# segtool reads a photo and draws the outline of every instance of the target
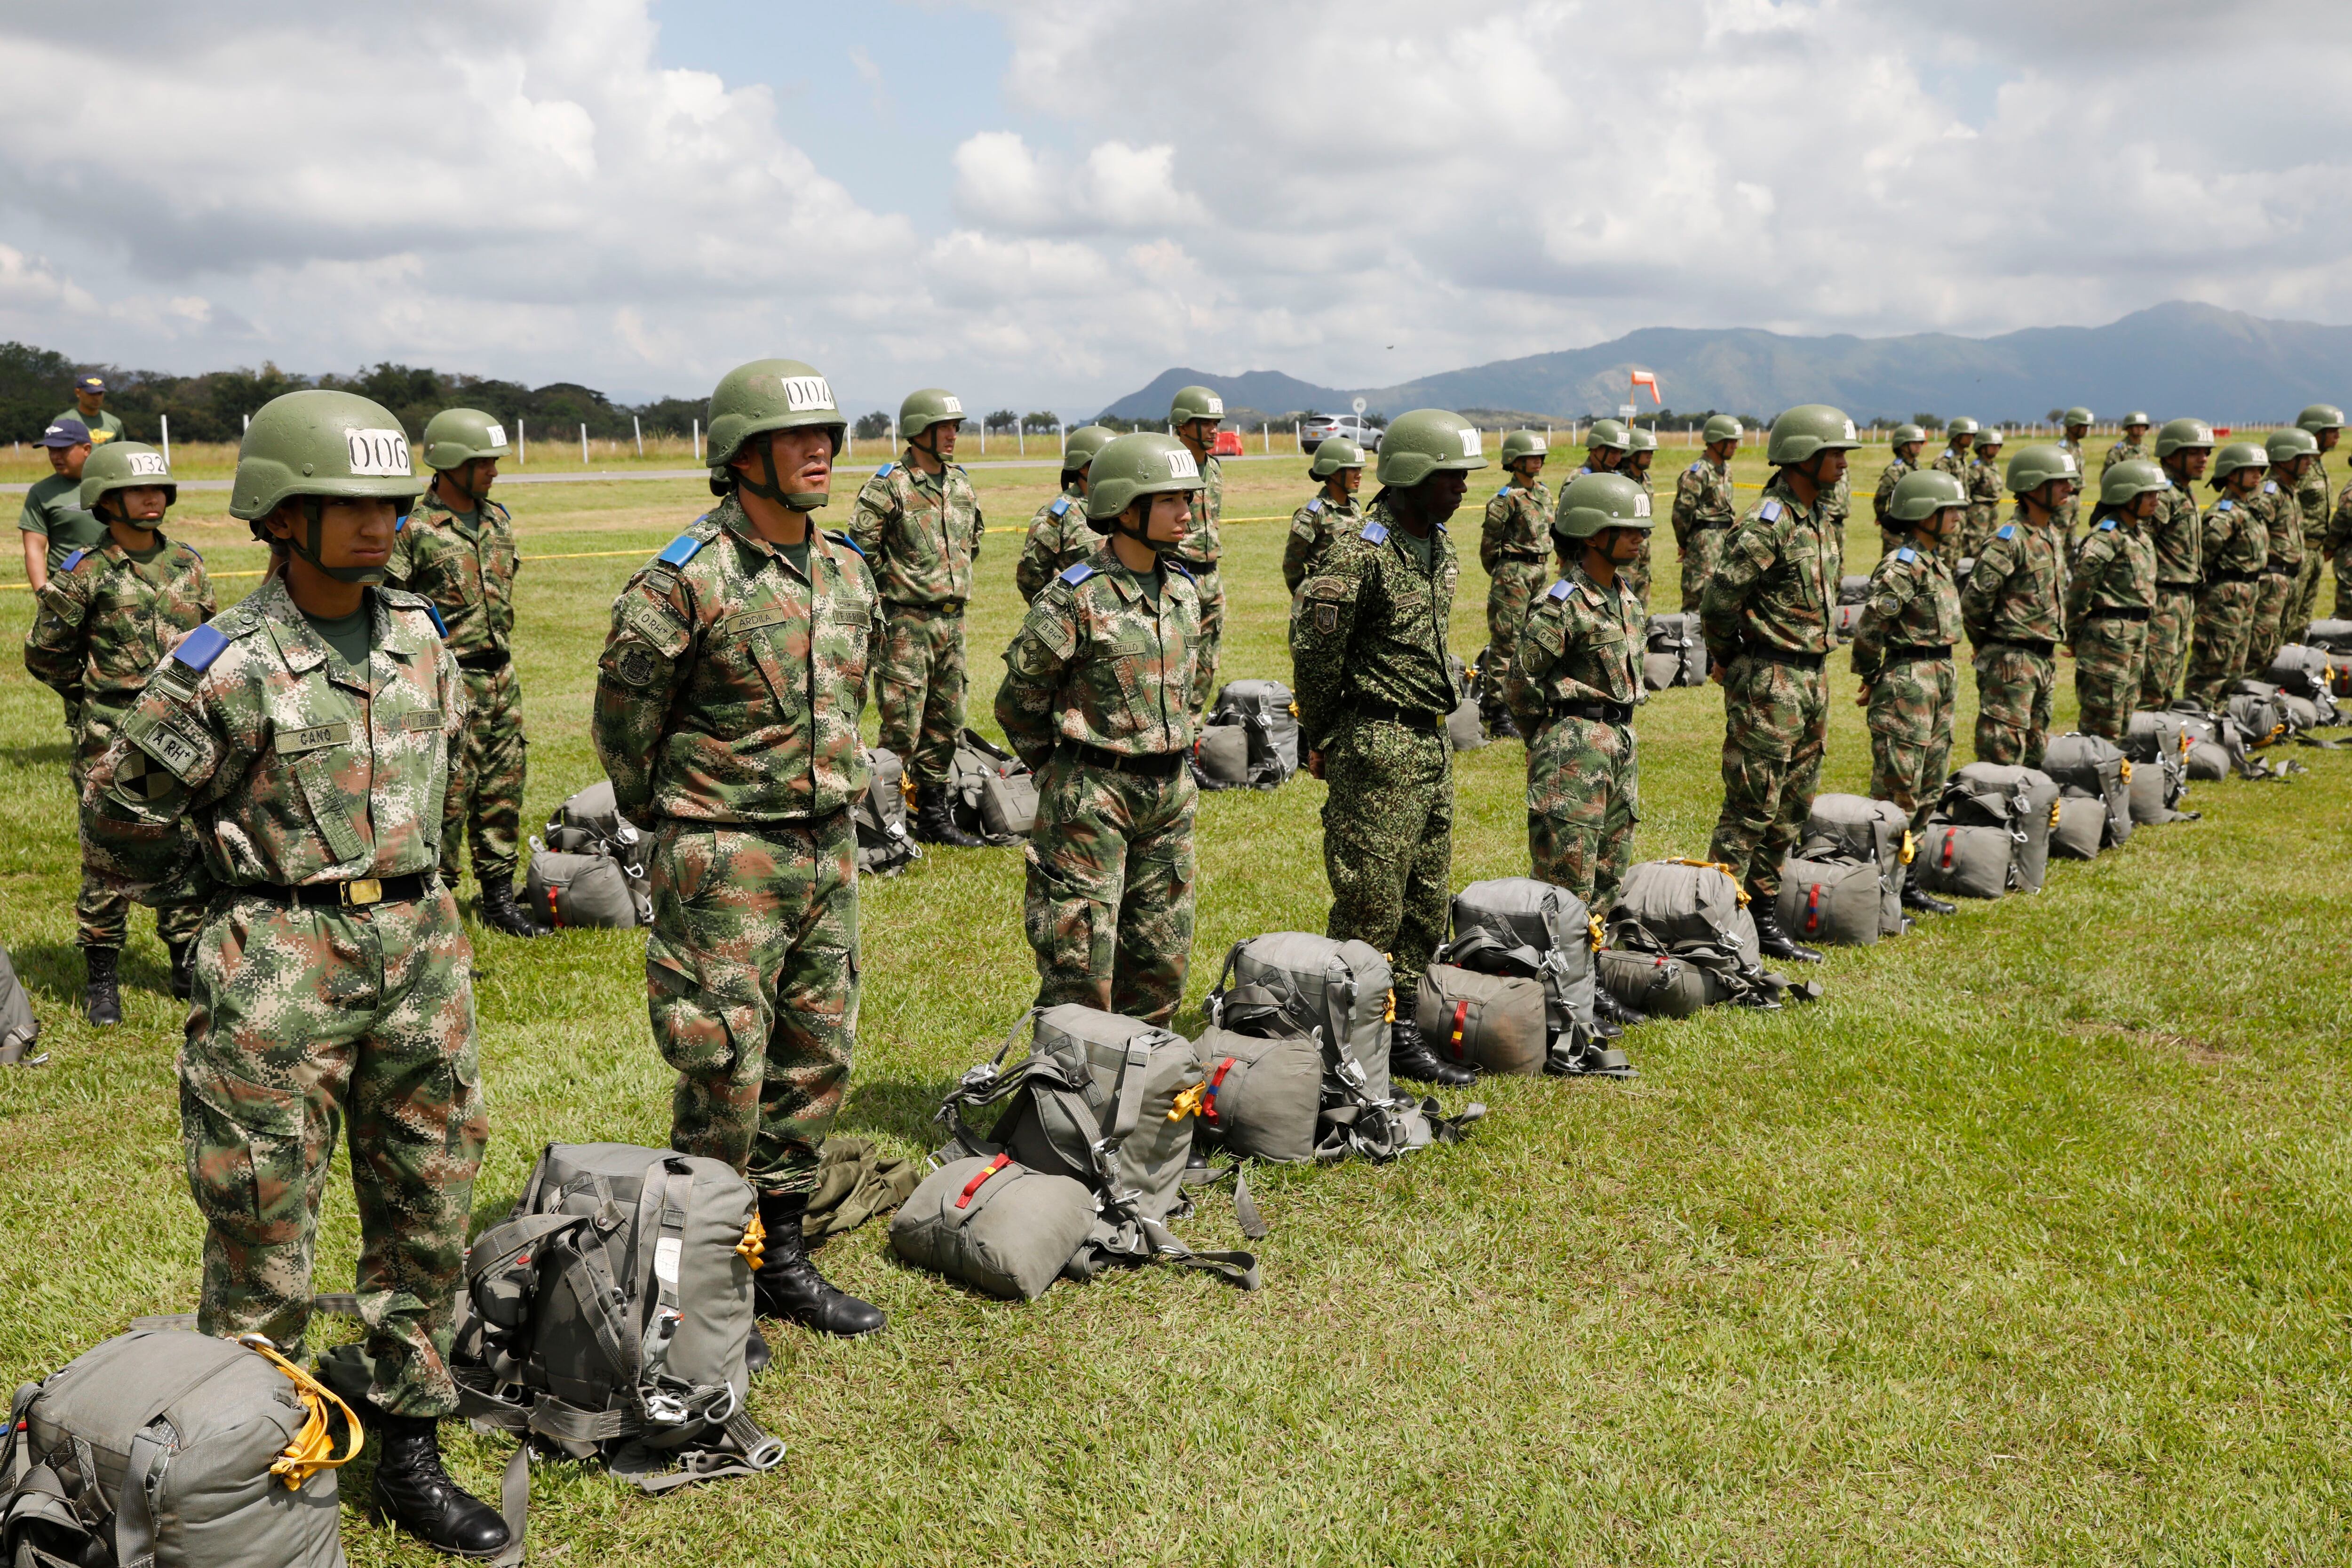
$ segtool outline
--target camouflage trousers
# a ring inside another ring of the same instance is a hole
[[[2333,601],[2332,617],[2339,619],[2352,618],[2352,546],[2338,551],[2333,562],[2336,582]]]
[[[1220,569],[1216,566],[1190,566],[1199,595],[1201,611],[1200,630],[1192,687],[1189,697],[1196,722],[1205,714],[1215,691],[1225,607]]]
[[[1614,901],[1630,859],[1640,811],[1637,741],[1632,725],[1566,716],[1548,723],[1528,745],[1528,814],[1531,877],[1572,890],[1591,911],[1604,914]]]
[[[262,1331],[298,1360],[309,1321],[319,1213],[341,1126],[346,1119],[361,1239],[355,1282],[374,1403],[397,1415],[441,1415],[457,1407],[447,1363],[476,1180],[488,1132],[480,1082],[469,950],[451,895],[436,886],[420,900],[353,910],[289,907],[248,897],[226,901],[204,927],[178,1078],[187,1182],[205,1222],[199,1331],[211,1336]]]
[[[1734,658],[1724,676],[1727,723],[1721,755],[1725,796],[1706,858],[1729,867],[1734,877],[1769,909],[1779,894],[1782,864],[1797,847],[1815,794],[1825,752],[1828,693],[1824,670],[1742,655]]]
[[[2079,711],[2079,731],[2122,745],[2140,694],[2148,627],[2147,622],[2112,617],[2091,617],[2076,626],[2072,637]]]
[[[2039,768],[2045,753],[2053,703],[2056,658],[2011,644],[1992,643],[1979,647],[1974,660],[1979,710],[1974,731],[1975,759],[1983,763]]]
[[[454,890],[457,885],[459,845],[467,841],[477,882],[484,887],[499,881],[512,882],[520,857],[521,812],[526,777],[526,748],[518,676],[510,660],[493,669],[459,668],[469,703],[461,754],[446,797],[439,850],[442,881]]]
[[[1181,1000],[1193,932],[1196,868],[1192,834],[1199,790],[1187,766],[1164,778],[1099,769],[1059,751],[1038,775],[1039,808],[1027,847],[1024,922],[1039,973],[1038,1007],[1076,1003],[1164,1026]]]
[[[1321,812],[1327,879],[1333,897],[1326,934],[1337,940],[1357,939],[1389,955],[1402,990],[1410,987],[1444,938],[1450,913],[1450,872],[1454,805],[1451,743],[1443,732],[1423,732],[1394,722],[1352,718],[1344,720],[1323,751],[1328,794]]]
[[[1956,662],[1948,658],[1899,660],[1882,668],[1871,684],[1866,711],[1873,762],[1869,793],[1873,798],[1893,804],[1908,814],[1914,832],[1923,829],[1948,770],[1958,687]]]
[[[648,1006],[655,1044],[678,1076],[673,1091],[672,1148],[727,1163],[762,1191],[806,1192],[814,1186],[819,1149],[845,1097],[856,1033],[860,968],[854,825],[846,809],[814,821],[719,825],[666,818],[658,830],[649,875],[655,914],[646,950]]]
[[[966,722],[967,673],[963,613],[961,607],[948,609],[888,603],[883,606],[884,632],[874,663],[875,700],[879,712],[879,744],[905,761],[905,777],[920,786],[944,785],[950,776],[953,753]]]
[[[1497,560],[1490,580],[1486,605],[1488,647],[1480,663],[1484,698],[1482,715],[1490,731],[1499,729],[1498,720],[1508,716],[1501,693],[1520,632],[1524,627],[1531,604],[1544,587],[1544,563],[1508,558]]]
[[[2281,647],[2287,641],[2286,620],[2300,577],[2300,568],[2294,573],[2265,573],[2256,585],[2257,593],[2244,668],[2250,673],[2258,677],[2265,673]]]
[[[2257,584],[2220,581],[2208,585],[2197,602],[2194,648],[2189,664],[2186,693],[2210,710],[2221,708],[2223,689],[2245,673],[2247,653],[2252,636]]]
[[[2144,710],[2159,710],[2169,706],[2179,693],[2196,615],[2194,592],[2158,585],[2148,625],[2138,707]]]
[[[1717,570],[1729,531],[1727,527],[1695,527],[1682,545],[1680,569],[1681,613],[1699,612],[1705,585]]]
[[[2326,564],[2321,541],[2307,536],[2303,568],[2297,577],[2287,610],[2283,619],[2284,642],[2300,642],[2316,612],[2319,584]]]
[[[121,949],[127,941],[131,898],[118,884],[100,873],[84,850],[84,871],[75,906],[78,946]],[[86,703],[80,710],[81,727],[75,738],[69,778],[77,801],[89,771],[115,737],[114,713]],[[162,942],[174,946],[195,941],[206,919],[206,905],[201,900],[179,900],[155,904],[157,935]]]

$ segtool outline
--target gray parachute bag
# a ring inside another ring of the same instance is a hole
[[[1851,794],[1825,793],[1813,797],[1798,853],[1808,859],[1845,859],[1869,861],[1877,867],[1880,896],[1880,936],[1898,936],[1906,929],[1901,897],[1914,849],[1907,814],[1892,803]]]
[[[1461,699],[1445,717],[1444,725],[1452,750],[1465,752],[1482,748],[1490,742],[1480,710],[1478,694],[1475,691],[1465,666],[1459,656],[1449,653],[1447,658],[1451,688]]]
[[[16,976],[7,952],[0,950],[0,1066],[38,1066],[47,1062],[47,1053],[32,1054],[40,1032],[26,994]]]
[[[1803,845],[1801,853],[1784,861],[1776,912],[1783,931],[1800,942],[1841,945],[1874,945],[1882,936],[1882,876],[1876,861],[1841,854],[1832,846],[1819,842]]]
[[[256,1334],[236,1342],[171,1329],[136,1328],[94,1347],[41,1383],[18,1389],[0,1447],[0,1561],[15,1568],[146,1568],[153,1563],[177,1568],[342,1568],[336,1468],[358,1453],[365,1435],[348,1405]]]
[[[2050,838],[2061,794],[2057,782],[2042,770],[1974,762],[1958,770],[1948,782],[1929,821],[2003,828],[2011,835],[2017,875],[2009,883],[2013,890],[2038,894],[2046,879]]]
[[[1650,615],[1645,627],[1644,683],[1654,690],[1670,687],[1705,685],[1706,678],[1706,657],[1698,614],[1676,612]]]
[[[1748,895],[1720,864],[1679,858],[1640,863],[1629,868],[1607,921],[1609,950],[1678,960],[1685,967],[1708,970],[1711,981],[1697,987],[1711,996],[1761,1008],[1776,1008],[1790,986],[1780,975],[1762,969],[1755,921],[1745,906]],[[1602,966],[1602,978],[1628,984],[1638,976],[1637,966],[1622,962]],[[1639,1006],[1623,993],[1612,990],[1620,1002]]]
[[[1213,723],[1203,727],[1196,740],[1190,761],[1198,784],[1204,790],[1214,791],[1245,787],[1251,783],[1250,736],[1239,725]]]
[[[1229,682],[1219,691],[1206,721],[1206,730],[1239,725],[1246,736],[1246,783],[1258,789],[1275,789],[1296,774],[1300,764],[1299,730],[1294,693],[1285,683],[1271,679],[1244,679]]]
[[[1281,1035],[1260,1037],[1212,1026],[1193,1044],[1203,1083],[1197,1135],[1234,1155],[1286,1163],[1309,1162],[1316,1157],[1325,1071],[1323,1050],[1316,1036]]]
[[[1454,939],[1434,955],[1437,963],[1490,975],[1532,979],[1543,985],[1549,1032],[1545,1072],[1564,1076],[1594,1073],[1614,1077],[1637,1077],[1625,1053],[1601,1041],[1595,1033],[1593,955],[1603,938],[1592,913],[1571,891],[1528,877],[1484,879],[1465,886],[1451,900],[1450,918]],[[1436,1049],[1444,1044],[1423,1024],[1423,1033]]]
[[[2059,806],[2059,819],[2052,833],[2051,851],[2053,858],[2079,860],[2094,860],[2105,846],[2108,820],[2106,805],[2099,797],[2077,791],[2071,785],[2064,785]]]
[[[857,840],[857,866],[860,876],[891,876],[922,857],[922,850],[908,830],[903,765],[898,755],[887,748],[860,748],[868,776],[867,786],[852,804],[852,819]]]
[[[2041,770],[2058,782],[2063,792],[2100,801],[2105,822],[2102,841],[2106,848],[2118,847],[2128,839],[2133,825],[2130,788],[2132,767],[2122,748],[2101,737],[2072,732],[2050,739]]]
[[[1550,1052],[1546,989],[1539,980],[1521,976],[1482,973],[1442,963],[1432,963],[1417,986],[1416,1020],[1423,1040],[1444,1060],[1493,1076],[1536,1076],[1545,1069]]]
[[[2198,815],[2179,810],[2187,795],[2189,751],[2193,743],[2181,715],[2168,711],[2140,711],[2133,714],[2122,747],[2134,768],[2129,782],[2131,811],[2137,826],[2195,819]]]
[[[1617,1001],[1651,1017],[1690,1017],[1705,1007],[1734,1001],[1738,994],[1716,970],[1664,954],[1608,948],[1595,955],[1598,978]]]
[[[2337,661],[2331,658],[2328,649],[2305,644],[2290,644],[2283,646],[2273,657],[2263,679],[2284,691],[2306,698],[2333,697],[2348,694],[2341,690],[2336,673]]]
[[[2302,639],[2303,644],[2337,654],[2352,654],[2352,619],[2317,619],[2308,624]]]
[[[526,875],[526,900],[530,912],[561,928],[629,929],[651,924],[652,912],[647,865],[652,846],[649,837],[620,814],[611,782],[599,781],[567,798],[547,822],[545,841],[532,837]]]
[[[1922,837],[1915,866],[1922,889],[1932,895],[1985,899],[2000,898],[2013,888],[2017,875],[2016,836],[2007,826],[1968,825],[1932,820]]]
[[[1033,828],[1038,806],[1037,784],[1034,773],[1010,752],[973,730],[966,727],[952,757],[948,788],[950,816],[958,826],[997,847],[1024,842]]]
[[[1060,1276],[1097,1225],[1097,1198],[1086,1184],[1070,1177],[1032,1170],[1003,1153],[953,1159],[925,1178],[891,1220],[889,1246],[900,1258],[1001,1300],[1034,1300]]]

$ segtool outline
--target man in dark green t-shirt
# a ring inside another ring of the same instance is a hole
[[[91,450],[91,432],[77,418],[63,416],[48,425],[40,443],[47,450],[54,472],[30,487],[19,520],[27,579],[37,593],[45,587],[49,575],[73,550],[95,546],[106,532],[105,523],[79,505],[79,489],[84,464]]]
[[[89,433],[93,446],[125,437],[125,427],[120,417],[105,409],[103,404],[108,389],[102,378],[93,374],[79,377],[74,387],[76,406],[62,413],[53,420],[74,420],[82,424]]]

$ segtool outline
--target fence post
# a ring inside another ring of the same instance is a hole
[[[161,428],[161,445],[167,469],[170,459],[170,444],[168,415],[159,415],[159,421]]]
[[[517,441],[518,467],[527,466],[527,437],[524,419],[519,416],[517,419]]]
[[[580,433],[582,461],[583,468],[587,467],[589,460],[588,438],[584,421],[579,426]]]
[[[633,427],[635,437],[636,454],[641,460],[644,456],[644,445],[640,416],[633,416]]]
[[[243,416],[244,425],[244,428],[248,432],[250,426],[250,414],[248,413]]]
[[[690,444],[693,459],[698,464],[701,460],[701,444],[698,416],[690,419]]]

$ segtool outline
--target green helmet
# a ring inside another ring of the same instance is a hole
[[[2216,441],[2211,426],[2202,420],[2191,417],[2181,417],[2167,421],[2158,431],[2156,441],[2157,456],[2160,458],[2171,456],[2181,449],[2192,447],[2211,447]]]
[[[97,447],[84,465],[78,500],[82,510],[96,512],[102,497],[118,489],[160,486],[164,490],[166,506],[176,504],[176,486],[164,455],[151,446],[125,440],[116,440]]]
[[[1915,524],[1947,508],[1962,508],[1969,504],[1967,489],[1958,478],[1941,469],[1919,469],[1906,475],[1897,482],[1889,504],[1890,514],[1898,521]]]
[[[1703,444],[1711,445],[1719,440],[1740,438],[1744,434],[1744,428],[1737,416],[1726,414],[1717,414],[1707,418],[1703,428]]]
[[[1316,447],[1310,468],[1311,477],[1326,478],[1343,469],[1364,468],[1366,460],[1361,447],[1352,438],[1337,435],[1325,437]]]
[[[1849,450],[1860,446],[1853,422],[1840,410],[1826,405],[1802,405],[1783,412],[1772,424],[1768,446],[1767,461],[1770,466],[1779,467],[1802,463],[1828,449]]]
[[[1655,435],[1646,428],[1636,426],[1630,428],[1628,432],[1631,451],[1637,452],[1647,450],[1654,451],[1658,445]]]
[[[1206,386],[1191,385],[1179,389],[1171,402],[1168,421],[1173,428],[1196,420],[1222,421],[1224,416],[1223,403],[1220,395]]]
[[[1548,456],[1548,440],[1543,434],[1523,429],[1508,433],[1504,437],[1501,447],[1501,461],[1507,468],[1525,457]]]
[[[2269,460],[2274,465],[2289,462],[2308,456],[2317,456],[2318,445],[2315,435],[2307,429],[2295,427],[2278,430],[2270,434],[2264,444]]]
[[[1632,450],[1632,445],[1626,426],[1620,421],[1613,418],[1602,418],[1593,421],[1585,443],[1588,449],[1605,447],[1623,451]]]
[[[2004,444],[2004,436],[1998,425],[1983,426],[1978,433],[1974,444],[1975,450],[1982,452],[2000,447]]]
[[[2315,404],[2303,409],[2296,421],[2297,427],[2315,436],[2321,429],[2340,428],[2346,422],[2343,411],[2336,406],[2324,404]]]
[[[1947,426],[1948,436],[1967,435],[1973,436],[1979,432],[1980,427],[1978,420],[1969,416],[1958,416],[1951,420]]]
[[[2105,507],[2125,506],[2143,494],[2172,489],[2172,482],[2157,464],[2146,459],[2132,459],[2115,464],[2105,470],[2101,479],[2100,503]]]
[[[2144,429],[2150,422],[2147,415],[2143,411],[2131,411],[2126,414],[2121,423],[2123,426],[2126,430],[2136,426]]]
[[[1192,452],[1174,437],[1154,431],[1116,436],[1096,454],[1089,473],[1087,515],[1089,528],[1101,535],[1113,532],[1119,517],[1139,498],[1159,493],[1196,491],[1204,485]],[[1154,542],[1155,552],[1174,548]]]
[[[435,415],[427,423],[422,435],[423,454],[426,466],[437,471],[450,470],[476,458],[497,458],[508,456],[509,449],[502,426],[479,410],[463,407],[446,409]]]
[[[309,522],[307,536],[299,530],[288,543],[293,551],[338,581],[363,584],[382,582],[387,574],[383,567],[325,567],[320,561],[322,500],[392,500],[403,514],[425,487],[412,473],[409,442],[397,418],[373,400],[344,391],[309,389],[280,395],[255,415],[242,439],[229,508],[231,515],[248,522],[257,540],[274,542],[261,521],[289,500],[301,499]]]
[[[1412,411],[1393,420],[1381,438],[1378,456],[1377,477],[1381,485],[1412,489],[1439,470],[1470,471],[1486,467],[1480,432],[1459,415],[1444,409],[1425,408]]]
[[[2066,409],[2061,423],[2065,426],[2088,426],[2095,422],[2093,412],[2085,406],[2076,405]]]
[[[961,425],[965,416],[959,398],[942,388],[926,388],[910,393],[902,402],[898,417],[898,434],[901,440],[910,441],[935,425],[944,423]]]
[[[1584,541],[1605,530],[1621,527],[1649,532],[1654,527],[1650,498],[1636,480],[1613,473],[1590,473],[1578,475],[1563,488],[1550,531],[1557,541]]]
[[[2004,486],[2011,494],[2025,494],[2038,489],[2050,481],[2064,479],[2079,484],[2084,475],[2073,453],[2060,445],[2044,443],[2025,446],[2009,460]]]
[[[735,368],[721,378],[709,399],[706,463],[713,473],[709,482],[714,494],[730,494],[738,481],[728,467],[754,437],[774,431],[813,427],[829,430],[835,454],[840,452],[848,426],[824,377],[803,362],[780,358],[753,361]],[[742,480],[751,493],[779,500],[793,510],[812,510],[827,503],[829,491],[785,493],[777,488],[771,459],[765,482]]]
[[[1087,425],[1067,432],[1064,443],[1062,467],[1065,471],[1087,471],[1094,458],[1116,437],[1114,432],[1101,425]]]
[[[2241,468],[2266,469],[2270,465],[2270,458],[2263,445],[2251,441],[2233,441],[2221,447],[2214,456],[2209,478],[2217,483]]]
[[[1891,434],[1891,445],[1896,447],[1913,443],[1924,443],[1927,438],[1927,431],[1916,424],[1906,423],[1896,426]]]

